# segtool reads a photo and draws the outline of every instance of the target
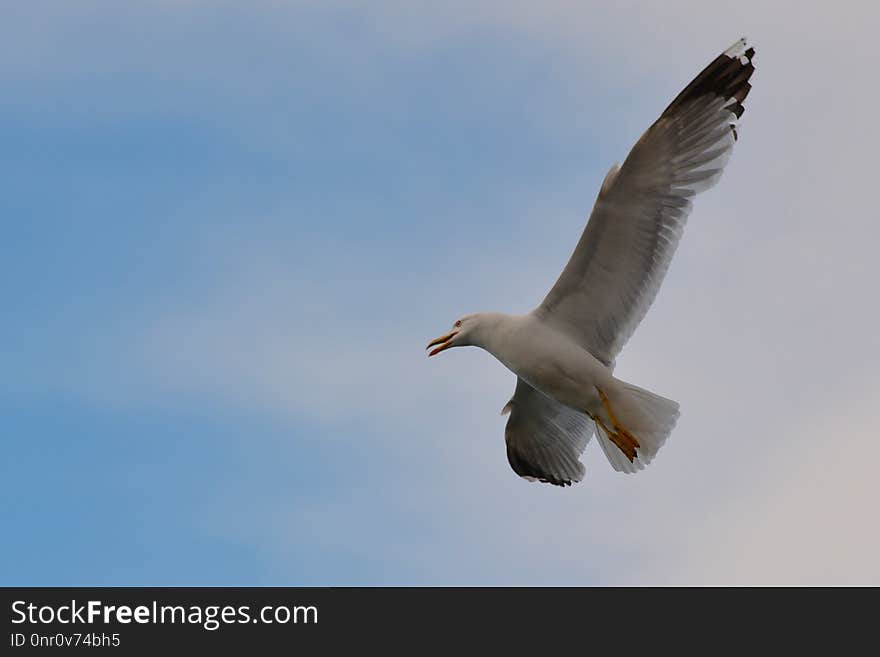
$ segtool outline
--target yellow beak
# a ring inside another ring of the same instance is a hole
[[[433,340],[427,345],[426,350],[436,346],[437,348],[433,349],[427,356],[431,357],[452,346],[451,340],[457,335],[458,331],[454,331],[445,335],[444,335]]]

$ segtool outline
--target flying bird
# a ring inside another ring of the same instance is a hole
[[[650,463],[673,429],[680,413],[677,403],[613,376],[615,359],[653,302],[679,241],[695,195],[716,183],[738,137],[737,128],[751,84],[754,50],[742,38],[712,61],[671,103],[635,144],[621,166],[613,165],[605,177],[586,226],[564,270],[541,304],[524,316],[487,312],[461,316],[447,333],[429,343],[430,357],[458,345],[483,347],[517,376],[514,394],[501,412],[510,414],[505,430],[507,457],[514,472],[524,478],[565,487],[583,479],[585,470],[579,459],[594,431],[602,449],[614,470],[632,474]]]

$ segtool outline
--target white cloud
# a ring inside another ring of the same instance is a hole
[[[876,584],[880,579],[880,567],[875,556],[880,552],[880,535],[875,524],[877,492],[876,466],[871,456],[880,428],[875,411],[876,400],[880,395],[880,381],[872,384],[828,390],[826,404],[788,414],[775,432],[765,434],[766,445],[758,450],[755,467],[748,471],[747,489],[727,502],[697,536],[688,561],[679,565],[684,577],[701,582],[761,584]]]

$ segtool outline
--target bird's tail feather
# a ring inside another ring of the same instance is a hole
[[[606,391],[611,409],[618,423],[634,437],[638,443],[635,458],[631,461],[617,445],[611,440],[606,430],[614,431],[612,418],[602,418],[605,426],[597,422],[597,432],[598,442],[613,468],[617,471],[632,473],[642,469],[650,463],[673,429],[679,416],[679,406],[675,401],[662,397],[640,387],[618,380],[615,390]]]

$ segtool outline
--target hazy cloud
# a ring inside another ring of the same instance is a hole
[[[880,239],[872,193],[879,144],[873,116],[880,92],[869,83],[879,11],[874,4],[743,3],[478,3],[345,5],[261,3],[241,29],[267,36],[265,49],[222,52],[207,27],[229,36],[236,8],[213,14],[199,1],[136,5],[166,40],[162,49],[131,46],[125,68],[141,70],[146,79],[177,78],[215,94],[219,102],[241,94],[239,109],[246,116],[269,82],[247,68],[281,54],[284,37],[299,36],[339,94],[397,118],[379,129],[405,158],[408,114],[399,85],[459,50],[477,57],[480,42],[523,49],[525,71],[498,72],[497,91],[507,102],[521,95],[523,106],[506,138],[542,143],[548,160],[516,163],[524,177],[493,181],[483,196],[440,167],[448,151],[424,149],[411,163],[428,171],[421,189],[385,192],[406,221],[386,220],[383,196],[362,191],[361,219],[349,234],[331,233],[343,206],[315,204],[339,212],[323,219],[295,204],[261,209],[276,218],[290,212],[290,227],[253,236],[236,228],[182,237],[183,250],[216,273],[197,299],[152,301],[148,309],[112,335],[133,385],[127,392],[108,384],[105,365],[92,365],[90,380],[69,382],[71,393],[136,405],[140,397],[202,397],[333,428],[344,459],[350,446],[368,438],[385,459],[389,470],[364,485],[388,485],[379,496],[389,513],[414,527],[406,536],[376,531],[379,514],[354,515],[348,496],[300,505],[278,500],[255,512],[234,508],[213,527],[263,544],[282,579],[299,528],[305,527],[334,550],[354,549],[372,567],[388,558],[398,567],[363,579],[375,583],[878,583],[880,531],[869,519],[878,492],[869,443],[880,433],[872,406],[880,393],[874,246]],[[525,312],[549,288],[572,249],[602,177],[689,77],[743,32],[756,45],[756,70],[738,147],[719,186],[700,198],[657,303],[619,361],[617,375],[679,400],[684,415],[653,466],[634,477],[613,474],[596,446],[587,447],[585,482],[565,491],[523,483],[509,471],[504,457],[500,409],[512,391],[513,377],[485,354],[460,349],[427,363],[421,349],[463,312],[486,308]],[[76,46],[70,71],[82,71],[96,51],[73,37],[85,14],[54,10],[29,15],[41,28],[26,38],[28,64],[0,69],[5,78],[65,75],[63,63],[44,70],[50,37]],[[274,153],[305,146],[286,135],[283,115],[267,110],[268,122],[246,126],[243,134]],[[453,70],[441,91],[471,92],[493,73],[474,62],[475,71]],[[451,99],[447,117],[491,116],[493,107]],[[297,94],[279,91],[276,100],[295,111]],[[369,438],[339,427],[355,421],[369,428]],[[539,95],[516,85],[544,78]],[[113,13],[108,20],[135,29],[129,19]],[[493,141],[462,156],[498,147]]]

